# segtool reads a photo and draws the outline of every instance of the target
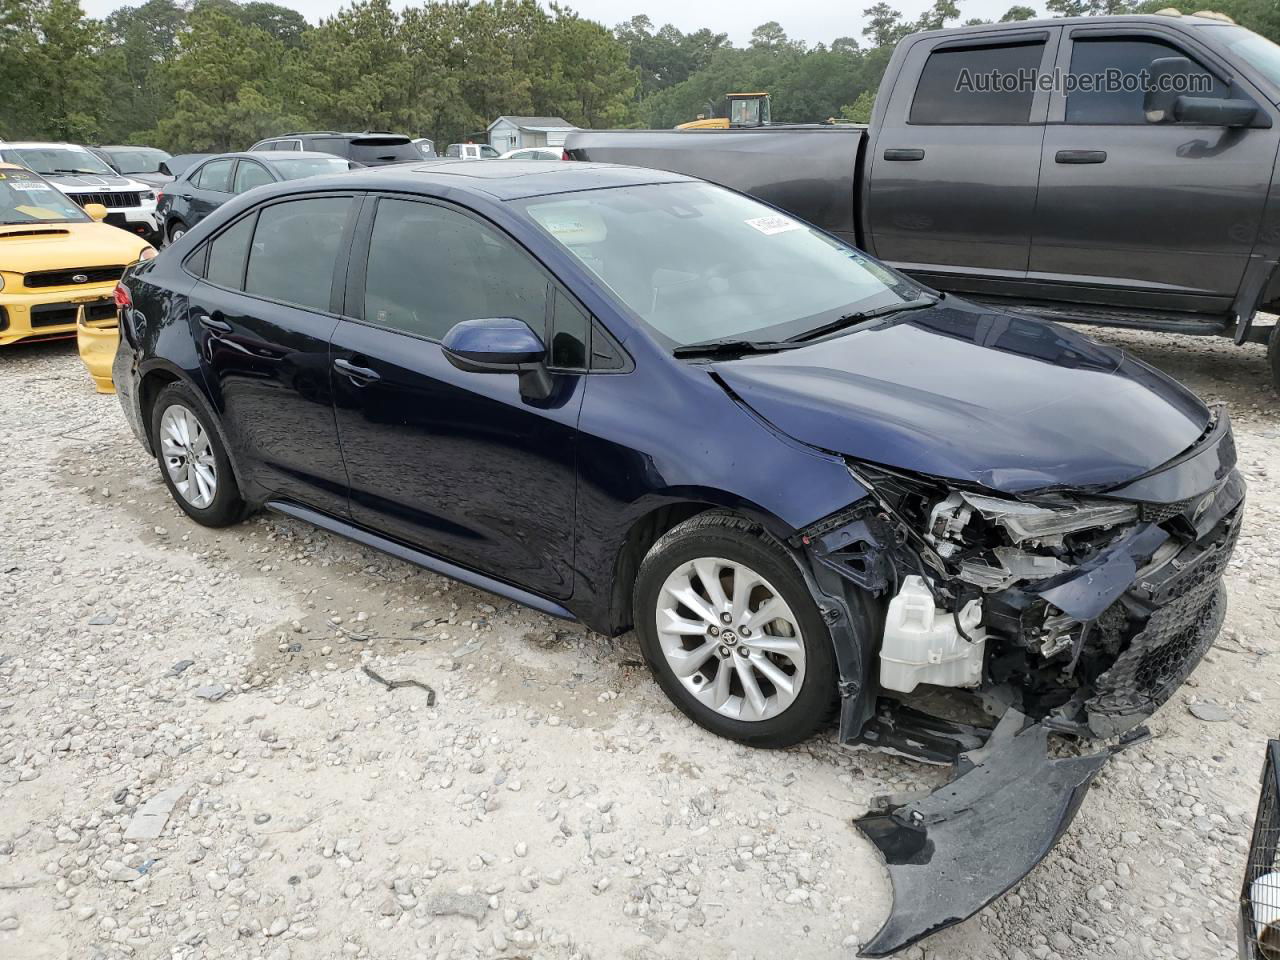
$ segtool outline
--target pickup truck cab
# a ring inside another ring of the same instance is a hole
[[[1146,15],[1072,18],[977,26],[915,34],[900,41],[885,72],[869,126],[809,125],[730,130],[574,132],[565,144],[571,158],[639,164],[692,174],[753,194],[838,234],[935,288],[1049,318],[1235,338],[1237,343],[1268,342],[1273,378],[1280,387],[1280,335],[1254,318],[1258,313],[1280,310],[1280,184],[1275,170],[1280,137],[1280,47],[1235,24],[1211,17]]]

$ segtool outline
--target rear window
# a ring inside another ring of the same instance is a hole
[[[909,122],[915,124],[1024,124],[1029,122],[1036,85],[1021,79],[1032,77],[1041,63],[1046,42],[1038,40],[1013,45],[972,47],[936,50],[930,54],[920,78],[910,112]],[[993,84],[990,79],[1014,77],[1017,82]]]
[[[259,215],[246,275],[245,293],[319,310],[328,311],[340,244],[351,201],[345,197],[324,197],[282,202],[264,208]]]
[[[318,137],[313,140],[315,150],[333,153],[367,165],[418,160],[423,156],[409,138],[402,136],[364,136],[353,138],[334,138]]]

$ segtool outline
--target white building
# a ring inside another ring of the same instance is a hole
[[[487,127],[489,143],[501,153],[517,148],[549,146],[563,146],[568,133],[576,128],[560,117],[501,116]]]

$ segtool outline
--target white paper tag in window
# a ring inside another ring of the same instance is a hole
[[[802,228],[802,224],[783,216],[777,215],[749,219],[744,222],[760,232],[768,236],[797,230]]]

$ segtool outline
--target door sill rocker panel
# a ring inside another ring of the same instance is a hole
[[[506,598],[559,619],[576,620],[576,615],[554,601],[469,569],[316,510],[286,500],[270,500],[263,505],[268,509],[311,524],[325,530],[465,584]]]

